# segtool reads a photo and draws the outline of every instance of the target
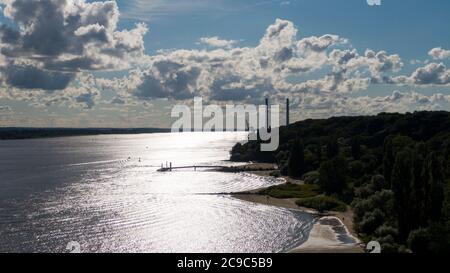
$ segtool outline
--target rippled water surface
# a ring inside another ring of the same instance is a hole
[[[68,242],[75,241],[81,243],[81,250],[85,252],[277,252],[286,251],[302,243],[310,230],[313,220],[310,214],[245,202],[218,193],[243,191],[278,184],[278,180],[246,174],[233,174],[208,171],[181,170],[168,173],[156,172],[163,162],[173,162],[174,166],[199,165],[227,165],[231,147],[237,142],[244,140],[247,135],[240,133],[186,133],[182,134],[160,134],[58,138],[52,139],[0,141],[0,252],[65,252]]]

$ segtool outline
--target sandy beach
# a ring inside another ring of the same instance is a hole
[[[306,242],[300,246],[290,251],[290,253],[364,253],[363,249],[353,230],[352,220],[353,216],[351,211],[343,212],[331,212],[323,214],[311,209],[297,206],[295,203],[295,199],[280,199],[254,193],[243,193],[231,195],[235,198],[246,201],[261,204],[286,208],[310,213],[316,216],[315,223],[310,233]]]
[[[262,189],[255,189],[255,190],[243,193],[232,194],[232,197],[242,200],[255,203],[302,211],[315,215],[316,219],[315,223],[305,243],[290,251],[290,253],[362,253],[364,252],[353,226],[353,213],[350,209],[345,212],[333,212],[321,213],[310,208],[300,207],[295,203],[296,199],[283,199],[275,198],[265,195],[258,194]],[[262,176],[270,176],[271,171],[278,170],[277,165],[269,164],[252,163],[247,165],[239,166],[238,171],[240,171]],[[286,177],[282,177],[286,182],[302,184],[304,182]]]

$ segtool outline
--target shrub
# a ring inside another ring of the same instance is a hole
[[[349,173],[352,177],[357,178],[361,177],[364,173],[364,164],[360,161],[356,160],[358,161],[353,161],[349,163],[348,168],[349,166]]]
[[[303,181],[307,184],[318,184],[319,182],[320,177],[320,173],[317,171],[307,172],[303,177]]]
[[[315,196],[319,194],[319,187],[316,185],[302,185],[287,183],[286,184],[275,186],[270,187],[267,189],[261,191],[260,194],[268,195],[275,198],[304,198],[311,197]]]
[[[332,197],[326,196],[318,196],[314,197],[308,198],[303,198],[296,201],[296,205],[300,206],[314,209],[320,212],[327,211],[346,211],[347,207],[344,203]]]
[[[398,230],[394,227],[393,227],[385,224],[381,226],[377,228],[377,229],[375,232],[376,235],[382,237],[391,236],[395,238],[398,234]]]
[[[379,209],[375,209],[374,211],[365,213],[365,214],[362,220],[359,224],[360,231],[366,234],[372,234],[379,226],[383,224],[385,217],[384,213]]]
[[[281,176],[281,175],[280,171],[272,171],[270,174],[270,176],[277,178]]]
[[[429,233],[427,229],[418,229],[411,232],[410,233],[407,240],[408,246],[414,253],[427,253],[429,247],[430,237]]]

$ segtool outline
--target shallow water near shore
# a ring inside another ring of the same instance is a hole
[[[228,165],[229,151],[234,144],[247,138],[245,133],[185,133],[181,134],[158,134],[72,137],[64,138],[0,141],[0,252],[66,252],[66,245],[72,241],[79,242],[82,252],[282,252],[290,250],[304,242],[314,222],[313,216],[307,213],[242,201],[218,193],[245,191],[277,184],[282,181],[273,178],[244,174],[219,173],[206,170],[183,170],[165,173],[156,172],[162,163],[171,162],[176,166],[203,165]]]

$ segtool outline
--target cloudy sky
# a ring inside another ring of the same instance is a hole
[[[266,95],[273,103],[291,98],[295,119],[318,118],[341,115],[375,114],[381,112],[404,112],[418,110],[450,110],[450,1],[438,0],[383,0],[381,6],[369,6],[365,0],[141,0],[103,1],[72,0],[0,0],[0,126],[75,127],[170,127],[170,112],[174,104],[189,103],[195,96],[201,96],[206,103],[261,104]]]

